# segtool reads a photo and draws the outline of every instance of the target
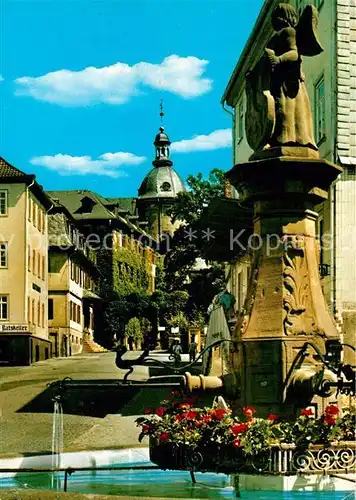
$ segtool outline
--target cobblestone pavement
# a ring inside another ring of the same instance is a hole
[[[1,367],[0,372],[1,390],[0,409],[1,413],[0,428],[0,455],[7,456],[29,455],[50,452],[52,435],[53,390],[47,387],[48,383],[68,377],[75,379],[122,379],[125,372],[116,368],[114,351],[105,353],[85,354],[68,358],[56,358],[40,362],[28,367]],[[64,451],[73,451],[91,449],[110,449],[137,446],[138,430],[134,422],[138,415],[142,414],[145,407],[156,406],[170,393],[169,389],[150,389],[124,388],[122,389],[102,390],[84,389],[68,392],[64,397]],[[148,367],[136,367],[130,378],[143,381],[149,377]],[[153,353],[156,358],[166,361],[169,357],[163,354]],[[131,352],[124,356],[135,358],[140,353]]]

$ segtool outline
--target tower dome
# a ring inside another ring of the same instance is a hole
[[[179,192],[185,191],[184,183],[176,171],[170,166],[160,166],[152,169],[144,178],[138,191],[138,198],[141,199],[176,198]]]
[[[149,232],[160,239],[164,233],[173,233],[180,223],[172,223],[171,218],[168,214],[178,196],[178,193],[186,190],[183,181],[173,167],[173,163],[170,157],[170,148],[171,142],[162,125],[154,139],[155,157],[152,163],[154,168],[149,171],[143,180],[138,191],[137,205],[140,217],[148,222]]]
[[[183,181],[173,167],[173,163],[170,157],[170,148],[171,142],[168,136],[165,132],[163,126],[161,126],[158,133],[155,137],[154,143],[155,151],[155,160],[152,162],[154,167],[145,177],[138,191],[138,199],[176,198],[179,192],[185,191],[185,187]]]

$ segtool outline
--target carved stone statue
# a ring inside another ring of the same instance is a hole
[[[318,157],[318,149],[315,143],[311,110],[304,79],[301,69],[302,56],[314,56],[320,54],[323,50],[317,38],[316,31],[318,20],[318,11],[313,5],[306,6],[299,20],[297,13],[292,5],[281,3],[275,9],[272,14],[272,24],[275,31],[265,50],[264,56],[246,76],[247,107],[246,112],[246,133],[248,142],[255,153],[251,159],[270,153],[276,152],[276,156],[295,156]]]

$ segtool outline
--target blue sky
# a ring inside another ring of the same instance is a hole
[[[17,167],[29,173],[35,173],[39,182],[47,189],[93,189],[106,196],[135,196],[140,183],[150,169],[154,154],[152,142],[160,124],[159,113],[160,98],[164,100],[164,125],[173,144],[171,157],[177,170],[184,180],[190,173],[207,172],[216,167],[226,170],[231,167],[231,119],[221,108],[220,99],[262,5],[261,0],[0,0],[2,19],[0,73],[3,79],[0,84],[1,111],[0,154]]]

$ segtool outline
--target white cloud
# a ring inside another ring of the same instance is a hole
[[[183,153],[195,151],[206,151],[230,147],[232,144],[232,133],[231,129],[221,129],[213,131],[209,134],[205,135],[197,135],[190,139],[185,139],[171,144],[171,150],[177,153]]]
[[[185,98],[191,98],[204,94],[211,89],[212,81],[201,77],[205,71],[208,61],[191,56],[187,57],[181,57],[177,55],[170,55],[159,64],[153,64],[145,62],[140,62],[131,66],[125,63],[119,62],[110,66],[100,68],[88,67],[80,71],[72,71],[63,69],[37,77],[24,76],[14,80],[17,85],[16,94],[30,96],[36,99],[61,105],[71,105],[76,106],[97,103],[122,104],[128,101],[131,97],[140,93],[140,88],[145,85],[152,88],[177,94]]]
[[[54,171],[61,175],[102,175],[112,177],[126,176],[126,173],[119,167],[127,165],[137,165],[143,162],[147,158],[134,155],[135,154],[124,152],[118,152],[114,153],[107,153],[100,155],[97,159],[93,159],[89,156],[73,156],[59,153],[53,156],[43,156],[35,157],[30,160],[31,164],[44,167]]]

